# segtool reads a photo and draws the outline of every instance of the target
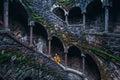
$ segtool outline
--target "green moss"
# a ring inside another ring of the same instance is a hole
[[[29,11],[33,12],[33,7],[29,4],[29,0],[28,2],[24,2],[24,0],[23,1],[27,7]]]
[[[5,52],[4,54],[0,54],[0,64],[4,64],[6,60],[10,61],[11,57],[14,55],[15,56],[16,56],[15,62],[22,63],[22,64],[26,64],[33,67],[38,67],[39,69],[47,74],[49,74],[53,76],[58,78],[60,80],[64,80],[59,74],[47,66],[45,66],[42,64],[37,62],[37,61],[29,59],[27,57],[20,55],[19,55],[15,53],[9,52]],[[16,54],[17,55],[15,55],[15,54]]]
[[[82,45],[83,48],[88,49],[98,54],[101,54],[108,58],[112,60],[116,60],[116,61],[120,62],[120,57],[115,56],[102,50],[96,48],[91,46],[86,45]]]
[[[64,8],[71,7],[75,2],[75,0],[58,0],[59,4],[63,6]]]

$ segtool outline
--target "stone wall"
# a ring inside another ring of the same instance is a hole
[[[79,25],[76,29],[76,25],[75,27],[73,26],[70,27],[66,25],[67,24],[63,21],[50,11],[50,7],[53,5],[48,4],[46,0],[44,1],[38,0],[40,1],[36,0],[30,0],[30,4],[32,7],[34,12],[39,15],[43,17],[46,21],[47,20],[50,26],[53,26],[57,24],[59,28],[60,27],[61,28],[62,26],[63,30],[64,30],[70,33],[75,37],[77,37],[79,40],[80,41],[85,39],[81,39],[85,37],[82,34],[83,34],[83,29],[82,31]],[[97,46],[101,46],[100,47],[101,50],[105,50],[106,52],[106,50],[112,54],[119,55],[120,51],[120,37],[116,37],[112,34],[100,33],[101,34],[97,33],[105,30],[103,30],[104,26],[103,25],[105,24],[104,23],[100,25],[99,25],[97,24],[98,25],[91,24],[92,29],[85,30],[89,33],[90,32],[90,34],[93,33],[91,34],[95,34],[93,35],[89,35],[89,34],[86,36],[87,39],[86,39],[88,43],[92,41],[94,44],[91,45],[95,46],[93,45]],[[100,20],[102,19],[97,19],[99,23],[100,24]],[[85,25],[89,27],[91,26],[87,25]],[[118,79],[119,79],[119,77],[115,77]],[[119,68],[115,68],[116,70]],[[32,52],[31,55],[33,55]],[[45,63],[48,64],[48,63],[49,62]],[[118,71],[117,75],[119,73]],[[55,3],[57,2],[52,2]],[[112,70],[107,70],[110,71]],[[115,72],[114,74],[116,74]]]
[[[44,54],[34,51],[33,49],[20,42],[16,39],[15,38],[12,34],[7,32],[7,33],[3,31],[0,31],[1,32],[0,35],[0,51],[5,51],[16,52],[16,54],[13,54],[13,56],[22,55],[26,57],[26,58],[32,60],[33,62],[34,60],[36,64],[40,64],[43,66],[39,68],[39,65],[32,64],[34,65],[32,66],[26,64],[28,63],[16,63],[15,64],[16,60],[12,62],[8,58],[8,62],[4,62],[1,66],[0,69],[1,67],[1,72],[3,72],[3,74],[2,75],[6,77],[2,77],[6,80],[11,80],[11,78],[13,78],[17,80],[23,80],[23,78],[28,76],[28,75],[32,77],[34,79],[32,80],[36,80],[38,72],[39,70],[39,78],[44,79],[42,80],[46,79],[59,80],[63,79],[61,80],[70,80],[70,77],[67,76],[69,76],[67,71],[63,68],[61,67],[51,59]],[[80,76],[79,74],[75,74],[72,72],[68,72],[75,75],[72,76],[77,76],[79,77],[75,80],[79,80],[79,78],[83,79],[82,75]],[[9,66],[10,65],[12,66]],[[14,70],[11,70],[12,69]]]

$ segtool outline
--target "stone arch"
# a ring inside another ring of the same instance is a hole
[[[76,70],[78,70],[82,72],[82,63],[81,50],[76,46],[70,46],[68,49],[68,61],[67,59],[68,63],[68,67],[72,68]]]
[[[14,0],[12,1],[11,1],[9,5],[10,11],[9,10],[10,16],[10,18],[17,20],[21,20],[19,21],[25,23],[23,24],[28,24],[28,17],[30,16],[26,8],[25,9],[25,5],[24,7],[23,4],[21,2]]]
[[[33,28],[33,33],[37,35],[41,35],[42,36],[46,39],[48,38],[48,32],[46,28],[38,22],[35,22],[35,26]]]
[[[22,41],[27,42],[28,45],[29,31],[28,33],[29,29],[28,31],[29,28],[28,23],[28,19],[30,16],[27,9],[26,8],[21,1],[13,0],[14,1],[10,1],[9,6],[9,20],[10,24],[9,25],[10,29],[13,33],[14,34],[18,33],[16,36],[15,34],[16,38],[17,38],[21,40],[23,38],[25,39]]]
[[[99,63],[100,65],[99,60],[98,62],[96,56],[91,54],[92,53],[87,53],[83,51],[85,50],[80,51],[82,50],[78,47],[73,45],[74,46],[71,45],[68,49],[68,58],[67,63],[68,61],[68,67],[72,68],[81,72],[84,71],[82,69],[83,63],[82,62],[82,58],[81,54],[83,53],[85,56],[85,74],[88,79],[93,80],[91,79],[96,80],[101,80],[101,73],[102,69],[100,72],[101,67],[100,69]]]
[[[88,30],[89,29],[93,28],[92,29],[96,27],[96,30],[99,31],[99,30],[104,31],[104,10],[102,6],[102,2],[99,0],[92,0],[94,1],[90,2],[86,8],[86,19],[87,17],[86,22]],[[101,29],[100,30],[100,28],[101,28]]]
[[[47,47],[47,45],[48,33],[44,26],[37,22],[35,22],[35,26],[33,28],[33,45],[36,46],[37,51],[41,52],[42,53],[46,53]]]
[[[102,6],[102,2],[99,0],[93,0],[92,2],[87,5],[86,9],[87,15],[86,13],[87,17],[88,18],[90,19],[93,20],[98,16],[100,15],[103,9]]]
[[[120,21],[120,0],[111,0],[112,2],[112,7],[110,7],[110,23],[109,28],[110,26],[109,30],[110,28],[110,32],[120,33],[120,23],[119,25]]]
[[[86,76],[90,79],[97,80],[101,80],[101,76],[98,65],[92,56],[89,55],[91,54],[86,54],[85,57],[85,72]]]
[[[79,7],[73,7],[69,10],[68,17],[68,23],[71,24],[78,24],[82,23],[82,17],[81,8]]]
[[[23,1],[19,0],[19,1],[24,8],[29,18],[32,18],[31,13],[28,9],[26,5],[25,5]]]
[[[30,77],[26,77],[22,80],[34,80]]]
[[[59,7],[57,7],[53,9],[53,13],[60,18],[65,21],[65,13],[63,9]]]
[[[56,52],[61,58],[61,63],[64,63],[64,45],[62,41],[57,37],[56,36],[52,36],[51,45],[51,52],[52,58],[55,54]]]

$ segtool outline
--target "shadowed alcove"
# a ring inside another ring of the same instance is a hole
[[[36,22],[35,21],[35,26],[33,28],[33,46],[36,47],[36,50],[42,53],[46,53],[47,45],[47,39],[48,35],[46,29],[44,28],[45,27],[40,24]]]
[[[120,0],[112,0],[112,7],[108,8],[110,9],[109,13],[110,11],[110,15],[109,18],[110,16],[110,21],[109,28],[110,32],[119,33],[120,33]]]
[[[75,46],[71,46],[68,50],[68,65],[69,67],[74,69],[77,70],[82,71],[82,61],[81,52],[78,47]]]
[[[94,0],[90,3],[89,3],[86,9],[86,19],[87,17],[86,21],[87,27],[86,25],[87,29],[94,29],[98,32],[99,31],[104,31],[104,8],[102,6],[102,2],[99,0]]]
[[[65,14],[63,9],[59,7],[53,9],[53,13],[60,18],[65,21]]]
[[[74,7],[70,9],[68,16],[68,23],[71,24],[78,24],[82,23],[82,16],[80,7]]]
[[[61,63],[64,63],[64,49],[63,44],[61,40],[55,36],[52,37],[51,46],[51,53],[53,57],[55,57],[53,56],[57,53],[60,57],[61,59]]]

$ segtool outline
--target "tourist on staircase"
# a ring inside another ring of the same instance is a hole
[[[54,61],[59,64],[61,60],[60,59],[59,55],[56,53],[54,57]]]

